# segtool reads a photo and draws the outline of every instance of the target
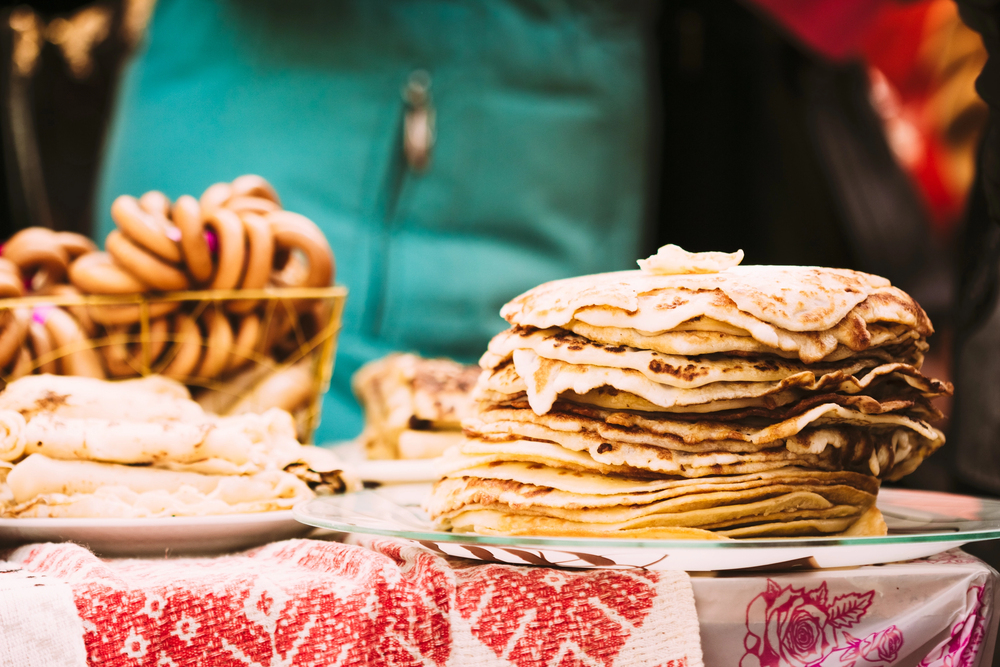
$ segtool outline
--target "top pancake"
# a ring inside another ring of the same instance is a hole
[[[826,332],[840,325],[836,337],[855,351],[866,348],[870,342],[869,323],[901,324],[925,337],[933,332],[929,319],[914,300],[883,278],[851,270],[788,266],[738,266],[713,274],[652,275],[638,270],[584,276],[546,283],[525,293],[505,305],[500,314],[513,324],[543,328],[566,327],[576,320],[597,327],[625,328],[647,334],[676,330],[686,322],[700,318],[729,325],[726,332],[737,330],[775,348],[798,349],[802,344],[782,333]]]

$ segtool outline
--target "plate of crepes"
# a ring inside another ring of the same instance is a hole
[[[0,394],[0,542],[9,544],[30,541],[75,541],[104,556],[123,556],[215,553],[303,535],[310,530],[292,517],[292,506],[325,493],[338,493],[355,487],[340,461],[328,450],[299,444],[292,415],[280,409],[222,417],[206,413],[181,383],[159,376],[117,382],[72,376],[32,375],[10,382]]]
[[[465,439],[440,458],[440,477],[421,502],[421,511],[370,492],[312,501],[299,507],[295,516],[313,525],[350,532],[395,534],[456,555],[511,562],[713,570],[797,563],[817,567],[849,566],[926,556],[969,541],[1000,537],[1000,513],[995,503],[981,499],[879,488],[882,482],[899,480],[945,443],[943,434],[930,423],[941,416],[932,401],[951,392],[951,385],[919,372],[933,327],[919,304],[884,278],[849,270],[790,266],[739,266],[743,253],[690,253],[667,245],[633,271],[584,276],[543,284],[511,300],[500,312],[511,326],[491,340],[474,393],[476,413],[463,422]]]

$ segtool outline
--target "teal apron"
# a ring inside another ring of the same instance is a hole
[[[257,172],[273,183],[287,208],[312,218],[328,236],[337,258],[337,281],[349,289],[332,386],[325,398],[318,443],[353,438],[363,423],[350,387],[350,377],[363,362],[399,349],[475,362],[492,335],[505,327],[497,311],[511,297],[544,281],[579,274],[634,267],[643,225],[649,144],[643,17],[640,7],[628,2],[523,2],[488,0],[350,0],[159,0],[145,43],[124,73],[105,157],[98,200],[99,239],[112,228],[108,207],[116,195],[158,189],[173,197],[188,193],[198,196],[209,184]],[[436,138],[426,170],[414,170],[403,155],[404,86],[418,69],[428,72]]]

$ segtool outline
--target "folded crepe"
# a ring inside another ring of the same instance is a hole
[[[13,463],[2,488],[7,500],[0,511],[5,516],[153,516],[251,512],[285,509],[315,493],[341,493],[356,484],[332,452],[299,444],[292,415],[280,409],[223,417],[205,413],[180,384],[160,377],[114,382],[85,378],[44,375],[25,377],[7,385],[0,398],[0,460]]]
[[[394,353],[361,366],[352,379],[352,386],[364,410],[365,429],[359,438],[369,459],[419,459],[436,457],[461,439],[461,421],[473,413],[472,390],[479,376],[479,367],[467,366],[448,359],[425,359],[413,354]]]
[[[932,326],[920,306],[885,279],[853,271],[807,267],[729,266],[684,252],[682,267],[705,265],[700,273],[662,273],[673,262],[651,257],[646,270],[586,276],[544,284],[514,299],[500,311],[512,326],[495,337],[479,363],[483,370],[474,392],[477,413],[465,421],[466,440],[448,452],[443,474],[427,503],[427,510],[442,529],[500,534],[723,538],[885,533],[886,527],[874,505],[880,480],[902,478],[944,443],[944,436],[928,422],[940,415],[931,402],[952,388],[919,372]]]

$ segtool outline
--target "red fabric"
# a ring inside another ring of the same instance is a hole
[[[669,620],[657,599],[677,589],[665,585],[673,573],[601,570],[579,571],[449,561],[427,551],[389,540],[373,540],[366,548],[316,540],[290,540],[234,556],[164,560],[100,560],[84,548],[70,544],[33,544],[14,553],[22,568],[70,583],[85,627],[85,642],[90,664],[118,666],[209,664],[218,667],[289,665],[490,665],[494,658],[503,665],[568,667],[658,664],[623,656],[636,650],[663,651],[649,631]],[[701,664],[700,654],[689,662],[686,655],[674,660],[673,665]]]
[[[843,60],[856,56],[863,41],[866,30],[878,17],[883,8],[898,4],[889,0],[751,0],[751,4],[758,6],[780,25],[808,47],[826,57],[835,60]]]

